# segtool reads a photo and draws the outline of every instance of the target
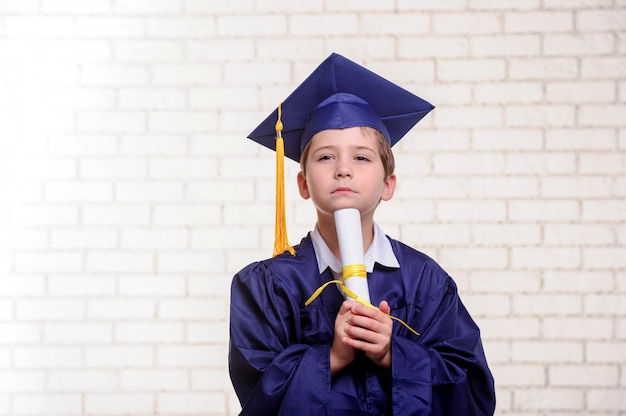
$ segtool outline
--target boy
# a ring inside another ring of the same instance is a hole
[[[297,179],[300,196],[312,200],[317,212],[317,225],[294,249],[287,247],[271,259],[249,265],[236,275],[232,284],[231,298],[229,367],[232,381],[242,406],[242,415],[491,415],[495,407],[494,385],[483,351],[479,330],[460,301],[454,282],[434,261],[423,254],[384,235],[373,218],[378,202],[392,199],[396,182],[391,146],[434,107],[428,103],[340,55],[332,54],[249,137],[281,153],[284,134],[284,154],[302,164]],[[360,212],[369,294],[374,306],[355,301],[342,290],[319,290],[329,281],[341,280],[340,255],[333,212],[343,208],[357,208]],[[276,124],[279,140],[274,139],[274,124],[281,114],[284,110],[284,133],[280,122]],[[405,325],[392,324],[392,317]]]

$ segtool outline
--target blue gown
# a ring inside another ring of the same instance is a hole
[[[391,341],[392,367],[383,372],[362,354],[341,372],[331,378],[329,353],[334,334],[334,322],[343,298],[338,290],[330,286],[309,306],[304,306],[306,299],[320,286],[333,278],[329,269],[320,275],[311,238],[307,235],[296,248],[298,254],[294,257],[288,253],[248,265],[234,277],[231,290],[229,369],[232,382],[242,406],[241,415],[330,416],[380,415],[492,415],[495,408],[494,382],[486,361],[478,328],[461,302],[454,282],[438,264],[425,255],[395,240],[390,240],[401,269],[386,268],[376,264],[368,279],[371,302],[377,306],[381,300],[388,300],[392,315],[403,320],[420,333],[419,337],[394,321]]]

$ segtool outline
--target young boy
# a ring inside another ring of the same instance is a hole
[[[300,196],[312,200],[317,212],[317,225],[293,250],[247,266],[234,277],[231,294],[229,369],[233,384],[242,406],[242,415],[492,415],[495,407],[494,383],[484,355],[479,329],[463,306],[452,278],[429,257],[383,234],[373,217],[378,203],[392,199],[396,183],[391,146],[432,109],[432,105],[340,55],[332,54],[248,137],[281,153],[280,143],[284,140],[284,154],[302,164],[297,179]],[[333,213],[341,208],[356,208],[360,211],[365,265],[371,305],[353,300],[339,285],[320,290],[326,282],[341,279],[340,253]],[[282,116],[284,132],[278,122],[278,141],[274,136],[274,124]]]

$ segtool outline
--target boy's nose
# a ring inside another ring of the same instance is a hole
[[[345,165],[341,164],[343,165],[338,166],[335,173],[336,177],[350,177],[352,176],[350,168]]]

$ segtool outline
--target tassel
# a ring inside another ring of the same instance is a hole
[[[275,225],[275,236],[273,256],[280,255],[286,251],[290,252],[293,257],[296,254],[294,249],[289,243],[287,234],[286,221],[285,193],[284,188],[284,142],[282,135],[283,124],[281,120],[281,105],[278,106],[278,119],[275,126],[276,134],[276,202]]]

